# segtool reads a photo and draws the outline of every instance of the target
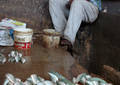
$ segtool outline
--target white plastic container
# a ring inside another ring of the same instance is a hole
[[[24,29],[26,28],[16,28],[18,29],[14,29],[14,35],[15,47],[20,48],[31,48],[32,39],[33,31],[33,30],[28,28]]]
[[[60,33],[57,32],[56,33],[54,29],[44,29],[43,32],[43,45],[47,48],[58,48],[58,47],[60,40]]]

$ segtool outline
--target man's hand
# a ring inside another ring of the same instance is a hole
[[[69,3],[72,4],[73,0],[69,0]]]
[[[71,3],[72,5],[73,0],[69,0],[68,4],[66,4],[66,8],[70,9]]]

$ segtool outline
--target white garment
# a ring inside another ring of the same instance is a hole
[[[69,0],[49,0],[49,9],[53,24],[56,31],[61,33],[64,37],[65,38],[71,42],[72,44],[74,43],[77,32],[78,31],[82,21],[89,23],[91,23],[95,21],[98,16],[98,14],[99,12],[97,7],[90,2],[89,2],[85,0],[73,0],[73,2],[72,2],[70,10],[69,11],[66,7],[66,3],[67,4]],[[67,21],[66,17],[67,15],[68,19]]]

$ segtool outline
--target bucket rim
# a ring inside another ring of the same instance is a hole
[[[23,32],[24,33],[29,32],[33,32],[33,29],[27,28],[14,28],[16,29],[12,29],[16,32]]]
[[[62,35],[58,32],[57,32],[53,29],[44,29],[43,32],[44,35],[55,36],[60,36]]]

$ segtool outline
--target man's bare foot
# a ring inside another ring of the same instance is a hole
[[[71,42],[64,38],[61,38],[60,42],[60,46],[67,46],[67,51],[70,52],[70,53],[73,57],[72,49],[72,45]]]

